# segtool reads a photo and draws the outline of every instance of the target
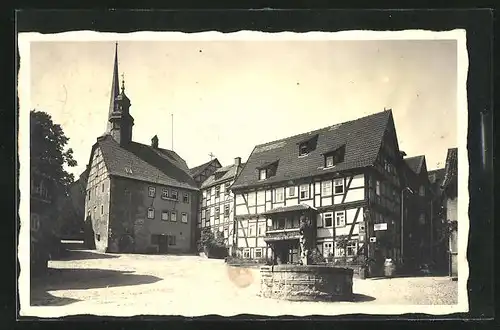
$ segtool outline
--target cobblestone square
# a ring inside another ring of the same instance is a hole
[[[196,256],[104,254],[82,250],[71,251],[66,260],[49,261],[49,274],[32,282],[31,304],[39,306],[64,306],[83,314],[88,307],[101,307],[112,312],[122,308],[135,308],[142,313],[153,309],[169,315],[186,315],[186,311],[191,311],[195,314],[222,314],[229,313],[266,315],[294,314],[299,308],[302,314],[328,314],[333,312],[337,306],[346,304],[409,305],[426,305],[433,304],[448,305],[457,303],[457,282],[452,281],[447,277],[414,277],[406,278],[354,280],[353,289],[355,296],[353,302],[293,302],[268,299],[259,297],[260,280],[258,268],[229,267],[221,260],[208,259]]]

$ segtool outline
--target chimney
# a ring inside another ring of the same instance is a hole
[[[236,166],[240,166],[241,164],[241,157],[236,157],[234,163]]]
[[[157,135],[155,135],[151,140],[151,145],[153,148],[158,149],[159,143],[159,141]]]

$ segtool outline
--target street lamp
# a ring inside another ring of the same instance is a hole
[[[403,262],[404,250],[404,192],[407,191],[412,194],[414,194],[414,192],[411,188],[407,187],[406,187],[402,189],[401,194],[401,248],[400,246],[401,252],[401,259]]]

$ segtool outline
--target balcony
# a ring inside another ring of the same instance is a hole
[[[267,231],[265,236],[264,241],[269,242],[286,240],[299,239],[300,235],[299,232],[299,228],[278,229],[274,229],[270,226]]]

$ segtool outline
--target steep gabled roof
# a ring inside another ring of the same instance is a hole
[[[447,154],[445,169],[445,175],[441,186],[445,189],[450,185],[456,186],[457,182],[458,168],[458,148],[449,148]]]
[[[428,174],[429,180],[431,184],[443,182],[442,181],[445,175],[445,169],[443,168],[439,169],[437,169],[429,171]]]
[[[190,175],[193,177],[195,177],[199,175],[209,166],[213,163],[218,163],[220,166],[220,164],[217,158],[215,158],[205,163],[190,169],[189,170]]]
[[[204,181],[201,187],[203,189],[231,179],[234,179],[239,173],[245,164],[243,163],[238,166],[235,164],[219,168],[209,177]]]
[[[235,189],[253,186],[257,186],[318,175],[332,172],[336,172],[372,166],[379,152],[386,129],[393,120],[391,109],[354,120],[330,126],[314,131],[259,145],[255,147],[242,171],[231,188]],[[344,161],[331,168],[324,169],[324,154],[345,144]],[[265,164],[271,163],[279,161],[275,175],[267,179],[259,181],[257,169]],[[315,147],[307,156],[299,157],[299,147],[297,143],[304,141],[309,137],[316,138]]]
[[[423,165],[425,160],[425,156],[423,155],[418,155],[420,156],[408,157],[404,159],[409,168],[416,174],[420,174],[420,173],[422,169],[422,165]]]
[[[188,173],[189,170],[185,162],[178,154],[173,151],[164,149],[156,149],[150,146],[142,144],[136,142],[132,142],[125,147],[120,146],[110,135],[104,135],[98,139],[93,149],[99,147],[102,153],[105,164],[110,175],[139,180],[154,183],[182,188],[198,190],[194,180]]]

